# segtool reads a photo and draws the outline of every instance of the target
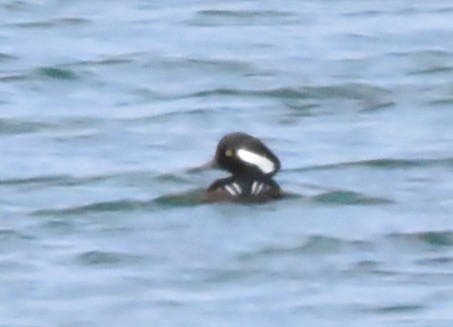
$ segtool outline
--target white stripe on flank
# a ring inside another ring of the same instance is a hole
[[[268,174],[274,171],[275,171],[275,164],[269,159],[263,156],[242,148],[237,151],[237,156],[242,160],[247,163],[254,165],[260,169],[264,174]]]
[[[257,195],[262,191],[264,184],[264,183],[260,183],[257,189],[256,193]]]
[[[233,188],[237,191],[238,194],[241,194],[242,192],[242,188],[237,183],[233,183],[231,184]]]
[[[234,196],[236,196],[235,190],[229,185],[225,185],[224,187],[228,192],[229,193]]]
[[[251,195],[254,195],[256,191],[257,183],[255,180],[252,185]]]

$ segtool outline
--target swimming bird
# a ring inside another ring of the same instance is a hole
[[[207,189],[202,198],[202,202],[220,202],[224,201],[245,202],[265,202],[281,198],[284,194],[279,185],[273,179],[281,167],[280,161],[274,153],[259,139],[248,134],[240,132],[236,132],[224,136],[219,142],[213,160],[197,169],[218,168],[228,171],[231,176],[214,181]]]

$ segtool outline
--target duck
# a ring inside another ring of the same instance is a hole
[[[234,132],[223,136],[219,141],[215,153],[214,158],[206,164],[197,168],[199,170],[216,168],[229,172],[231,176],[215,180],[204,192],[201,201],[205,203],[220,202],[229,202],[260,203],[272,201],[282,198],[285,194],[282,190],[277,182],[272,178],[280,171],[281,164],[278,158],[260,139],[243,132]]]

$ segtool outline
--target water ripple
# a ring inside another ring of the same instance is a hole
[[[111,201],[103,201],[90,204],[59,209],[43,209],[34,211],[31,215],[42,216],[68,216],[77,215],[96,214],[119,212],[129,212],[137,210],[147,209],[147,210],[151,209],[154,205],[154,201],[130,200],[115,200]]]
[[[307,99],[316,99],[320,100],[335,99],[349,99],[361,101],[364,109],[371,110],[391,106],[395,104],[391,97],[392,92],[379,87],[363,84],[348,84],[332,86],[300,87],[302,88],[287,87],[259,90],[250,90],[227,88],[222,88],[199,91],[190,95],[196,97],[240,96],[257,97],[270,97],[284,100]]]
[[[395,240],[401,240],[414,242],[418,243],[422,245],[426,245],[430,246],[434,248],[448,248],[453,246],[453,231],[423,231],[425,232],[403,233],[396,233],[388,235],[389,238]]]
[[[9,241],[21,239],[22,240],[30,240],[35,238],[30,235],[26,234],[25,234],[16,230],[8,229],[0,229],[0,242],[4,242]]]
[[[251,252],[246,252],[240,255],[241,259],[255,258],[271,256],[279,257],[283,255],[322,255],[337,254],[349,249],[354,249],[358,250],[363,249],[368,250],[373,244],[372,240],[366,241],[349,239],[343,238],[333,237],[325,235],[309,235],[301,242],[295,245],[289,245],[277,244],[269,247],[265,247],[260,249],[256,249]]]
[[[15,1],[9,1],[0,5],[4,8],[12,12],[18,12],[25,11],[34,7],[33,6],[31,3],[25,1],[17,0]]]
[[[17,57],[10,54],[0,52],[0,62],[6,62],[15,60],[19,59]]]
[[[23,178],[16,178],[0,180],[0,186],[20,186],[37,187],[60,186],[73,186],[93,183],[93,182],[105,180],[111,177],[110,175],[95,176],[83,177],[75,177],[67,175],[50,175],[48,176],[29,177]]]
[[[37,75],[40,77],[55,79],[60,80],[64,80],[71,81],[76,80],[79,78],[76,73],[69,69],[60,67],[44,67],[36,70]]]
[[[327,192],[317,195],[312,198],[314,201],[326,204],[349,205],[380,205],[391,204],[396,203],[389,199],[369,196],[355,192],[349,191],[339,191],[333,191]]]
[[[270,10],[223,10],[208,9],[204,10],[197,11],[199,15],[204,16],[236,17],[242,18],[259,17],[283,17],[292,16],[291,12],[278,11]]]
[[[393,315],[398,314],[417,313],[421,311],[425,310],[429,308],[429,306],[424,304],[401,303],[397,304],[390,305],[377,307],[371,307],[367,309],[362,310],[368,312],[374,312],[380,314],[384,314]]]
[[[116,252],[98,251],[88,251],[77,255],[76,260],[79,264],[83,265],[96,266],[116,266],[125,264],[128,265],[132,263],[137,263],[142,261],[144,259],[140,256],[123,253]]]
[[[277,244],[244,252],[238,257],[242,260],[247,260],[252,258],[289,256],[298,255],[327,255],[363,252],[372,252],[383,245],[389,245],[389,240],[393,248],[408,249],[409,243],[413,244],[409,247],[414,249],[414,242],[420,245],[427,245],[434,248],[441,249],[448,249],[453,247],[453,231],[428,231],[424,232],[404,233],[393,233],[378,235],[377,237],[364,239],[357,238],[335,237],[324,235],[315,234],[306,236],[303,240],[292,245],[284,244]],[[384,273],[384,269],[380,268],[382,262],[363,260],[354,263],[354,268],[350,271],[363,270],[364,266],[366,271],[371,271],[374,273]],[[421,261],[416,262],[426,265],[430,263],[435,263],[439,265],[451,264],[453,257],[446,257],[426,258]],[[392,273],[388,270],[385,274]]]
[[[55,127],[55,125],[46,122],[26,121],[14,119],[0,119],[0,135],[13,135],[30,133],[34,133],[51,127]]]
[[[320,165],[285,170],[285,171],[300,172],[306,171],[329,170],[342,169],[354,167],[363,167],[375,169],[401,169],[425,167],[453,167],[453,158],[446,157],[448,158],[432,158],[404,159],[388,158],[372,159],[339,163]]]
[[[42,21],[21,22],[19,23],[13,24],[13,26],[26,29],[53,28],[75,27],[82,26],[89,24],[91,20],[75,17],[68,17],[64,18],[61,18]]]
[[[295,15],[291,12],[276,10],[256,10],[246,9],[240,10],[218,9],[204,9],[197,11],[195,17],[188,22],[189,25],[198,26],[208,26],[231,25],[257,25],[268,24],[270,20],[274,25],[283,24],[288,24],[296,19]]]

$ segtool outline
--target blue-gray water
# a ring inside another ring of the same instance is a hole
[[[328,0],[238,1],[122,1],[4,0],[0,6],[0,327],[180,326],[424,326],[451,326],[453,318],[453,6],[452,1]],[[283,169],[276,179],[284,189],[303,196],[263,205],[196,205],[162,199],[165,195],[208,186],[222,172],[186,173],[186,169],[207,161],[213,154],[219,137],[230,131],[244,131],[262,138],[282,160]]]

